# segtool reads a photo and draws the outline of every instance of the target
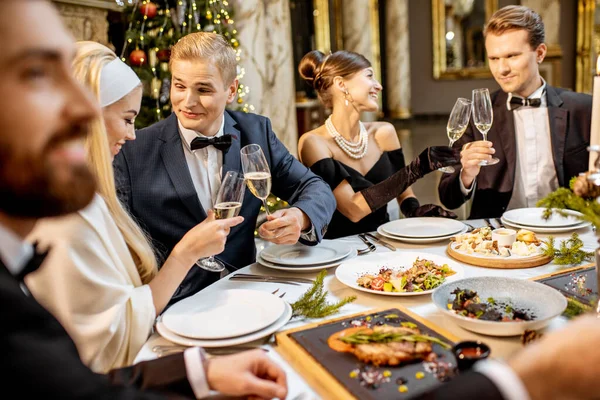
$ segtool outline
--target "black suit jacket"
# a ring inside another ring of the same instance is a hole
[[[587,95],[547,86],[546,90],[549,122],[554,163],[560,187],[568,187],[570,178],[588,170],[588,148],[590,140],[592,97]],[[500,90],[492,94],[494,122],[488,134],[488,139],[492,143],[500,162],[492,166],[483,166],[477,176],[473,202],[469,218],[499,217],[503,214],[511,199],[514,183],[517,153],[513,112],[506,109],[507,94]],[[459,181],[460,168],[456,168],[456,173],[443,175],[438,188],[441,203],[448,208],[456,209],[468,199],[461,191]],[[460,149],[465,143],[482,139],[472,120],[463,137],[453,146]]]
[[[134,366],[113,371],[107,375],[95,374],[82,363],[74,344],[59,322],[32,297],[25,294],[20,286],[20,282],[11,275],[0,259],[0,345],[3,353],[0,359],[0,379],[3,393],[15,393],[15,398],[30,399],[108,399],[112,400],[141,399],[155,400],[162,399],[190,399],[195,398],[186,376],[185,365],[182,354],[138,364]]]
[[[115,159],[116,182],[121,199],[150,235],[162,261],[166,258],[185,233],[206,218],[206,212],[200,204],[185,158],[176,115],[172,115],[166,119],[138,132],[136,140],[127,144]],[[336,206],[335,198],[327,185],[289,153],[272,131],[269,119],[255,114],[225,111],[224,133],[233,135],[233,143],[224,155],[222,173],[232,170],[241,172],[240,148],[248,144],[259,144],[265,154],[272,176],[272,193],[299,208],[307,214],[313,224],[318,241],[322,239]],[[257,219],[262,202],[246,190],[240,215],[244,216],[244,222],[231,230],[224,252],[217,256],[231,271],[255,262],[254,234]],[[206,271],[200,268],[192,268],[172,299],[176,301],[197,292],[219,278],[219,274]]]

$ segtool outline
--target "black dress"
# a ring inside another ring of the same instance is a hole
[[[383,152],[380,158],[364,176],[356,170],[339,161],[329,158],[323,159],[318,161],[309,168],[320,177],[330,186],[332,191],[345,179],[357,193],[364,189],[381,182],[396,172],[405,167],[405,162],[402,149]],[[324,238],[331,239],[376,230],[380,225],[389,221],[389,217],[386,207],[382,207],[355,223],[350,220],[337,210],[335,211]]]

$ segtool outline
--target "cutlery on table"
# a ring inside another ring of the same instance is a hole
[[[222,348],[203,348],[207,353],[211,355],[228,355],[256,349],[260,349],[266,352],[270,351],[265,348],[258,346],[234,346],[236,347]],[[188,348],[188,346],[178,345],[157,345],[152,348],[152,351],[160,357],[177,353],[182,352]]]
[[[288,280],[269,279],[265,278],[260,279],[249,277],[242,277],[244,276],[239,277],[231,276],[233,277],[229,277],[229,280],[245,282],[255,282],[276,283],[300,286],[300,283]]]
[[[237,273],[231,275],[229,279],[243,279],[263,281],[271,282],[276,280],[281,281],[300,283],[307,283],[311,284],[314,283],[314,280],[306,278],[296,277],[275,276],[263,275],[249,274],[241,273]]]
[[[489,218],[484,218],[484,219],[486,226],[492,229],[496,229],[495,228],[492,224]]]
[[[376,247],[374,244],[367,240],[363,233],[358,235],[358,236],[367,246],[369,251],[367,252],[372,252],[376,251]],[[365,254],[364,252],[363,254]],[[360,255],[360,252],[359,253]]]
[[[494,219],[500,228],[505,228],[505,226],[502,222],[500,218],[496,218]]]
[[[364,233],[363,235],[370,238],[375,242],[391,250],[391,251],[395,251],[397,250],[395,247],[388,243],[373,235],[369,233]]]

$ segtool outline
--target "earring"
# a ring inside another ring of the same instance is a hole
[[[348,98],[349,94],[348,90],[346,89],[344,94],[345,102],[345,103],[346,108],[349,104]]]

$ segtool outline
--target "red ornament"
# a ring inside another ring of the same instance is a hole
[[[141,66],[147,61],[147,57],[145,52],[142,50],[137,49],[137,50],[132,51],[129,56],[130,63],[135,66]]]
[[[154,18],[157,14],[157,8],[156,4],[153,3],[149,1],[145,3],[140,5],[139,9],[140,9],[141,14],[146,16],[149,18]]]
[[[158,51],[157,51],[156,55],[157,55],[158,60],[162,62],[166,62],[169,61],[170,57],[170,53],[171,53],[170,49],[162,49]]]

